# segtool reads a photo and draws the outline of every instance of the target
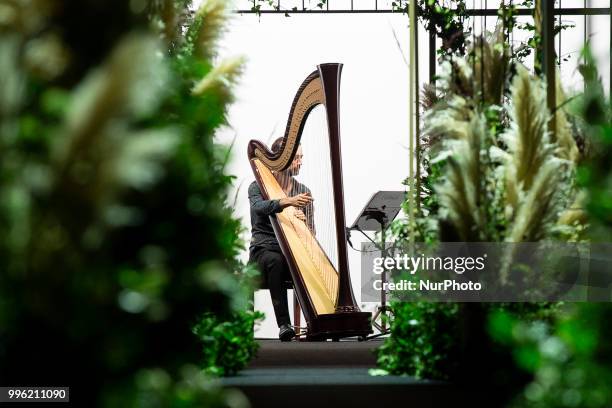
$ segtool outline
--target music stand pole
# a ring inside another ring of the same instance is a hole
[[[400,210],[405,197],[405,192],[399,191],[377,191],[370,199],[349,230],[356,230],[362,233],[380,252],[382,259],[385,259],[387,255],[386,238],[387,229],[391,221],[396,217]],[[386,318],[392,311],[387,304],[387,298],[384,286],[387,281],[387,272],[383,263],[383,270],[381,274],[381,302],[372,318],[372,325],[381,332],[380,333],[366,338],[369,339],[387,334],[391,331],[387,326]],[[377,243],[374,239],[370,238],[364,231],[381,232],[381,243]],[[381,317],[381,325],[376,322],[380,315]]]
[[[383,287],[381,291],[381,304],[380,308],[381,312],[381,324],[382,328],[381,332],[387,333],[386,322],[387,311],[388,309],[386,303],[386,292],[385,285],[387,282],[387,271],[385,267],[383,261],[382,282]],[[381,255],[382,259],[386,259],[387,255],[386,240],[386,226],[384,222],[381,222]]]
[[[381,293],[381,301],[380,306],[377,306],[377,310],[372,319],[373,325],[381,332],[373,336],[377,337],[390,333],[390,328],[387,328],[387,323],[386,321],[387,313],[392,313],[392,310],[387,305],[386,291],[384,288],[387,281],[387,271],[383,264],[383,270],[381,274],[381,279],[382,285],[380,293]],[[381,232],[381,240],[380,244],[374,244],[379,247],[382,259],[386,259],[387,255],[386,240],[386,233],[388,220],[384,213],[380,211],[380,216],[375,217],[380,224]],[[376,321],[379,316],[381,317],[381,324],[379,325]]]

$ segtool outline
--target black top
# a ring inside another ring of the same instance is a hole
[[[270,216],[282,211],[279,200],[265,200],[258,185],[255,181],[250,184],[248,191],[250,204],[251,230],[252,239],[251,237],[250,252],[259,247],[280,247],[273,230],[270,219]],[[310,193],[310,190],[303,184],[292,178],[292,187],[288,195],[293,196],[303,193]],[[313,207],[312,202],[305,207],[301,208],[307,218],[309,228],[314,232]]]

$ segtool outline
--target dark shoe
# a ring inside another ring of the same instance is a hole
[[[296,334],[292,327],[288,324],[285,324],[280,327],[279,334],[279,339],[284,342],[290,341],[292,339],[296,336]]]

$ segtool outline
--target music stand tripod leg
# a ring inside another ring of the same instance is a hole
[[[381,303],[372,319],[373,324],[381,333],[375,336],[378,336],[390,333],[390,328],[387,328],[387,312],[390,312],[390,308],[387,306],[387,302],[385,285],[387,281],[387,272],[384,266],[384,261],[383,263],[383,270],[381,274]],[[387,255],[386,240],[386,217],[382,217],[379,221],[381,228],[381,242],[379,247],[382,259],[385,259]],[[380,325],[376,321],[380,315],[381,321]]]

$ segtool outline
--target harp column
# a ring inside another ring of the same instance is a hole
[[[339,95],[342,64],[336,63],[318,65],[319,74],[321,79],[324,92],[330,147],[330,158],[332,166],[332,181],[335,206],[335,213],[336,235],[338,247],[338,270],[339,276],[338,299],[335,312],[353,312],[358,311],[351,285],[348,262],[348,256],[346,244],[345,216],[344,207],[342,175],[339,118]]]

